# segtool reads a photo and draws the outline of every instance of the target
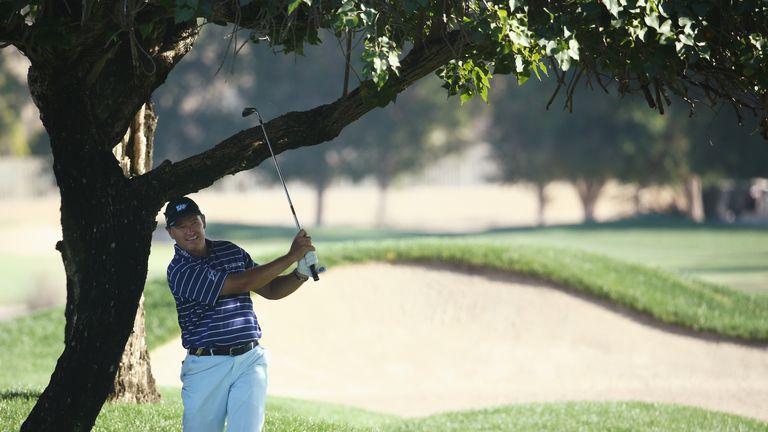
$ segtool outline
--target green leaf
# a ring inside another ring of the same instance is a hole
[[[569,46],[568,53],[571,58],[575,60],[579,60],[579,44],[577,40],[573,39],[569,40]]]
[[[603,2],[611,14],[618,18],[621,7],[619,0],[603,0]]]
[[[671,28],[672,21],[670,19],[666,19],[661,25],[658,30],[660,34],[665,35],[663,36],[668,36],[672,35]]]
[[[653,13],[646,16],[645,16],[644,20],[647,25],[657,30],[658,32],[659,28],[659,17],[657,14]]]
[[[304,0],[291,0],[291,1],[288,5],[288,13],[289,15],[293,13]]]

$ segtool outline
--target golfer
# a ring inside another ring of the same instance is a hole
[[[165,210],[166,229],[175,243],[175,254],[168,267],[167,275],[169,287],[175,300],[182,337],[182,344],[187,353],[181,369],[183,412],[183,431],[188,432],[200,431],[204,432],[223,431],[226,419],[227,431],[261,431],[265,416],[265,404],[267,381],[267,365],[264,348],[258,343],[262,335],[249,293],[254,292],[268,299],[281,299],[295,292],[311,275],[304,256],[307,252],[315,250],[310,237],[302,230],[294,237],[288,253],[266,264],[257,265],[245,251],[231,242],[210,240],[205,237],[206,220],[196,203],[187,197],[170,200]],[[298,266],[289,274],[280,276],[287,268],[298,262]]]

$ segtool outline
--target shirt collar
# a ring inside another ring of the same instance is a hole
[[[205,239],[208,251],[208,256],[198,256],[191,254],[182,248],[177,244],[174,243],[175,256],[187,260],[202,260],[206,259],[212,255],[213,251],[213,242],[207,238]]]

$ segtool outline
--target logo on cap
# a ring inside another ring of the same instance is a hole
[[[180,212],[186,209],[187,205],[187,203],[183,203],[176,205],[176,211],[179,212]]]

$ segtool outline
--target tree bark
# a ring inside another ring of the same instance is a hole
[[[154,75],[133,67],[124,32],[110,40],[110,46],[106,49],[103,41],[88,34],[72,36],[81,38],[76,46],[47,51],[27,50],[31,65],[28,76],[30,92],[50,138],[54,174],[60,191],[62,239],[55,245],[61,254],[67,281],[64,346],[48,384],[21,427],[21,431],[87,431],[91,429],[105,400],[112,390],[117,370],[136,317],[147,274],[147,265],[156,215],[167,196],[143,187],[133,178],[126,178],[112,150],[125,134],[139,109],[191,47],[191,43],[197,36],[196,24],[174,24],[172,18],[156,27],[157,44],[150,48],[147,39],[144,47],[153,54]],[[107,5],[95,3],[100,14],[108,15],[113,11]],[[110,21],[93,17],[93,21],[108,25]],[[151,148],[151,141],[141,144]],[[86,25],[85,31],[96,28]]]
[[[145,280],[156,209],[127,187],[123,175],[110,151],[104,151],[87,154],[73,150],[84,142],[78,134],[74,134],[70,142],[54,151],[54,171],[61,190],[61,215],[63,238],[56,246],[62,255],[67,277],[67,293],[65,345],[49,383],[22,427],[22,431],[86,431],[91,429],[99,412],[113,385],[116,371],[135,320]],[[51,142],[58,142],[62,138],[54,135]]]
[[[155,381],[151,370],[149,353],[145,342],[144,299],[142,294],[131,334],[124,350],[114,382],[112,391],[108,399],[114,401],[142,403],[160,401],[160,395],[156,388]],[[153,105],[149,102],[142,106],[136,114],[132,123],[122,140],[113,150],[126,178],[141,175],[151,170],[154,133],[156,128],[157,120]]]
[[[584,222],[591,223],[595,221],[594,214],[596,204],[600,194],[605,184],[605,180],[599,179],[579,179],[574,183],[581,201],[584,214]]]

